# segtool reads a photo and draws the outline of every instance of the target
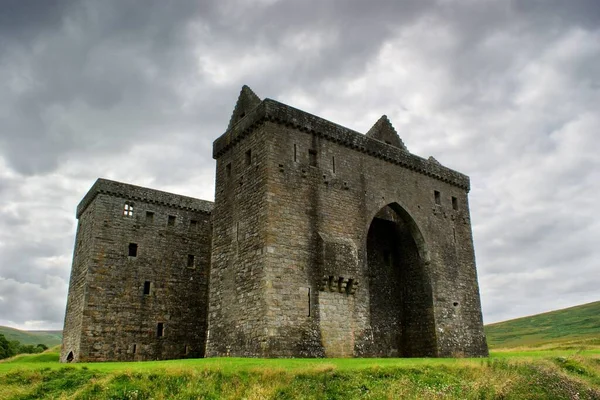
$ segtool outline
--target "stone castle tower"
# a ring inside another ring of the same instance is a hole
[[[66,315],[61,361],[145,360],[209,356],[292,357],[410,357],[487,356],[482,321],[468,204],[469,177],[445,167],[431,157],[427,160],[410,153],[385,115],[364,135],[271,99],[261,100],[244,85],[225,133],[213,143],[213,156],[216,160],[216,187],[214,203],[135,186],[99,179],[77,207],[78,227]]]

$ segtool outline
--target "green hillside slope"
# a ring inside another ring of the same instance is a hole
[[[551,343],[555,345],[572,346],[589,344],[594,345],[600,344],[600,301],[545,313],[487,325],[485,329],[489,348],[506,348],[524,346],[542,346]]]
[[[8,327],[0,326],[0,334],[2,334],[9,340],[18,340],[22,344],[27,344],[36,345],[41,343],[51,347],[61,343],[62,339],[62,331],[24,331]]]

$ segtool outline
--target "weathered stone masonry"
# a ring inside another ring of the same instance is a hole
[[[66,315],[61,360],[66,361],[71,351],[75,361],[146,360],[204,356],[206,314],[211,233],[210,214],[213,203],[107,180],[99,179],[78,206],[77,215],[79,219]],[[159,324],[162,324],[162,335],[158,336]]]
[[[260,100],[248,87],[243,88],[226,132],[214,142],[213,156],[217,160],[215,204],[172,195],[159,214],[172,213],[173,204],[179,204],[177,221],[196,218],[199,230],[195,237],[185,230],[154,245],[161,232],[168,234],[168,221],[141,238],[125,214],[126,200],[134,200],[134,215],[140,218],[145,199],[157,191],[142,188],[137,198],[104,194],[94,187],[80,205],[78,230],[65,327],[62,360],[72,351],[76,360],[183,358],[184,348],[197,350],[205,344],[206,356],[320,357],[479,356],[486,355],[468,204],[469,179],[464,175],[410,153],[385,115],[364,135],[270,99]],[[158,300],[151,312],[143,308],[139,273],[142,263],[150,272],[144,280],[161,281],[165,292],[176,288],[173,296]],[[125,243],[138,239],[139,261],[122,256]],[[195,270],[180,267],[186,251],[204,261]],[[158,249],[147,261],[141,262],[146,247]],[[157,339],[155,323],[164,322],[164,336]],[[185,280],[191,272],[196,274],[194,284]],[[135,342],[138,350],[133,355],[130,346]],[[121,266],[105,271],[107,264]],[[138,326],[124,322],[136,319]],[[158,274],[168,274],[167,282]],[[189,355],[204,355],[202,350]],[[136,188],[111,182],[124,188]],[[100,228],[107,223],[114,228]]]

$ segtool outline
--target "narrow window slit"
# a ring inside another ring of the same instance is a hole
[[[313,149],[309,149],[308,151],[309,155],[309,165],[315,167],[317,166],[317,151]]]
[[[150,293],[151,286],[151,282],[149,281],[145,281],[144,284],[143,294],[145,295],[149,295]]]
[[[245,159],[246,165],[251,165],[252,163],[252,154],[251,149],[250,149],[246,151],[245,155]]]
[[[156,333],[157,337],[163,337],[164,335],[164,323],[160,322],[157,324],[157,328]]]
[[[435,190],[434,191],[434,196],[435,204],[437,205],[441,205],[441,193],[439,191]]]

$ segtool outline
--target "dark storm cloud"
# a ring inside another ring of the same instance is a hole
[[[383,114],[388,114],[410,150],[421,156],[433,155],[443,163],[472,175],[471,207],[485,319],[490,321],[593,300],[598,254],[591,239],[600,234],[600,225],[589,213],[600,196],[596,105],[600,100],[599,8],[597,1],[472,1],[468,0],[296,1],[122,1],[5,1],[0,11],[0,167],[0,322],[24,327],[27,321],[43,321],[34,326],[61,326],[73,243],[75,206],[98,176],[209,199],[213,189],[212,140],[224,131],[241,84],[247,83],[262,97],[272,97],[364,132]]]

